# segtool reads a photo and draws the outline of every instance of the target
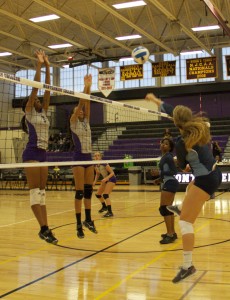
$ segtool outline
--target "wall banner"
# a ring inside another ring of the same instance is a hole
[[[166,61],[162,62],[156,62],[152,63],[152,77],[160,77],[175,76],[176,74],[176,61]]]
[[[115,68],[101,68],[99,69],[98,70],[98,87],[105,97],[108,97],[110,93],[114,90],[115,86]]]
[[[217,77],[217,66],[216,57],[208,57],[204,58],[188,59],[186,61],[186,69],[187,79],[195,79],[210,78]]]
[[[120,79],[121,81],[130,80],[139,79],[143,79],[143,65],[139,64],[134,64],[136,65],[132,65],[122,66],[120,68]]]
[[[230,76],[230,56],[225,56],[226,60],[226,66],[227,72],[227,76]]]

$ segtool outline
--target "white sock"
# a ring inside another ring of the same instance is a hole
[[[192,251],[183,251],[183,269],[187,269],[192,266]]]
[[[178,204],[177,206],[180,211],[182,210],[182,204]]]

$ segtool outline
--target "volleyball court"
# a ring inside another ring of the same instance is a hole
[[[171,246],[158,244],[159,236],[165,230],[159,211],[159,193],[147,193],[137,185],[135,193],[125,193],[121,190],[112,195],[116,206],[115,218],[107,220],[101,218],[97,211],[99,204],[95,198],[94,214],[99,234],[95,235],[89,231],[86,232],[86,238],[81,241],[76,236],[76,224],[74,219],[73,202],[73,191],[51,192],[48,199],[50,223],[59,240],[57,247],[44,243],[33,234],[37,232],[37,225],[30,210],[28,193],[7,191],[1,194],[1,233],[2,238],[1,257],[1,297],[37,299],[38,295],[47,299],[55,297],[62,299],[100,299],[108,297],[115,299],[129,293],[130,299],[163,298],[185,299],[188,293],[197,298],[211,298],[210,293],[215,294],[220,293],[228,295],[229,270],[225,267],[229,252],[228,241],[229,221],[227,217],[229,210],[229,200],[226,194],[221,195],[214,201],[208,201],[194,229],[200,232],[197,241],[197,266],[199,270],[195,283],[192,279],[179,287],[171,285],[171,278],[181,253],[180,239]],[[50,125],[50,135],[68,134],[68,115],[79,98],[91,100],[92,114],[101,114],[103,119],[102,126],[91,122],[93,146],[93,150],[102,152],[107,163],[114,167],[130,162],[137,165],[144,163],[150,164],[158,160],[159,152],[155,154],[149,144],[155,144],[158,149],[160,137],[145,144],[144,137],[138,138],[138,128],[145,126],[151,130],[152,122],[158,122],[159,117],[168,117],[154,110],[76,92],[9,75],[4,73],[0,73],[1,96],[0,103],[1,124],[0,128],[1,174],[6,171],[19,172],[25,167],[46,165],[50,167],[69,168],[74,164],[71,151],[62,151],[55,149],[48,149],[49,162],[31,164],[22,163],[22,153],[26,145],[28,136],[22,130],[20,124],[22,118],[21,101],[26,97],[25,88],[49,89],[55,95],[72,97],[74,101],[64,101],[58,107],[51,104],[48,114]],[[136,124],[136,132],[124,139],[129,124]],[[81,165],[104,163],[103,161],[80,162]],[[111,156],[106,151],[110,150],[112,145],[117,147]],[[64,118],[67,127],[58,127]],[[20,94],[20,99],[15,100],[15,90]],[[178,193],[176,201],[181,201],[182,196]],[[216,283],[217,278],[221,278],[221,285]],[[22,189],[27,189],[22,180]],[[212,247],[212,251],[207,251],[207,247]],[[119,140],[126,141],[117,145]],[[128,159],[124,158],[126,154],[130,155]],[[10,276],[4,276],[7,271]],[[219,236],[223,231],[223,237]],[[144,150],[150,148],[149,152]]]

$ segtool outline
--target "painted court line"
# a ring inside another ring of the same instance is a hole
[[[35,218],[29,218],[31,219],[27,219],[22,221],[6,224],[4,225],[0,225],[0,228],[2,228],[16,225],[24,223],[30,221],[35,220]],[[75,209],[70,209],[72,210],[68,210],[64,211],[51,214],[48,214],[48,218],[49,217],[62,214],[64,213],[73,211]]]
[[[174,250],[175,249],[180,245],[182,244],[182,240],[181,242],[178,242],[171,247],[170,247],[166,249],[167,251],[160,254],[149,262],[140,267],[133,272],[128,275],[123,279],[114,284],[113,286],[105,291],[95,298],[95,300],[99,300],[106,296],[110,293],[116,289],[125,282],[132,278],[133,277],[137,274],[144,270],[159,260],[164,257],[169,253],[170,253],[170,250]],[[200,227],[196,229],[195,233],[198,232],[209,224],[212,221],[207,221],[206,223],[201,225]]]
[[[14,293],[38,282],[42,281],[42,280],[58,273],[85,260],[89,258],[105,251],[127,240],[132,238],[137,235],[148,230],[153,227],[157,226],[159,224],[156,224],[152,226],[143,230],[128,237],[120,241],[106,247],[93,253],[75,261],[64,266],[60,268],[34,280],[14,289],[9,291],[4,294],[0,295],[0,298],[2,298],[9,295]]]

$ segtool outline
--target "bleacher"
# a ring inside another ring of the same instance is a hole
[[[179,134],[178,130],[171,121],[150,121],[138,123],[130,122],[119,124],[108,124],[92,125],[92,133],[93,145],[97,143],[102,134],[109,128],[117,127],[122,125],[125,129],[112,141],[107,150],[101,148],[100,150],[104,151],[104,159],[108,160],[115,159],[123,159],[126,153],[135,158],[157,157],[161,155],[160,153],[159,144],[160,140],[163,136],[165,128],[170,128],[173,138],[176,138]],[[211,119],[211,129],[212,139],[219,142],[220,146],[224,152],[230,133],[230,120],[226,118],[224,119]],[[72,158],[72,152],[48,152],[48,161],[55,161],[60,160],[60,155],[62,161],[70,161]]]
[[[110,146],[108,150],[104,151],[104,159],[106,160],[117,159],[123,159],[126,155],[130,155],[134,158],[143,158],[156,157],[160,155],[159,148],[160,138],[134,138],[124,139],[123,137],[118,139],[113,142],[113,145]]]
[[[103,152],[103,159],[107,161],[110,160],[119,159],[123,160],[127,154],[135,158],[156,158],[161,156],[160,147],[159,143],[163,136],[165,129],[169,128],[174,139],[179,135],[179,131],[173,124],[171,121],[165,120],[163,121],[150,121],[139,123],[135,123],[109,124],[93,125],[92,129],[93,151],[99,151]],[[230,142],[228,142],[230,131],[230,120],[226,118],[227,119],[211,119],[211,129],[212,139],[218,142],[224,153],[226,157],[226,149],[230,152]],[[118,184],[128,184],[129,178],[128,169],[124,167],[123,162],[118,164],[110,164],[114,169],[118,180]],[[72,152],[48,152],[47,156],[49,161],[72,161]],[[134,166],[141,166],[145,173],[146,170],[156,165],[156,162],[139,162],[134,164]],[[119,127],[123,129],[120,134],[114,137],[114,139],[109,138],[110,131]],[[146,176],[142,173],[143,181]],[[51,186],[55,186],[55,184],[53,182]]]
[[[174,140],[179,134],[178,129],[174,126],[172,122],[158,121],[153,121],[151,122],[143,122],[139,124],[135,123],[126,125],[126,129],[122,133],[104,153],[104,159],[110,160],[113,159],[120,159],[124,158],[125,154],[129,154],[134,158],[139,158],[158,157],[162,154],[160,152],[159,143],[164,134],[165,128],[170,128],[171,133]],[[212,140],[217,141],[224,152],[230,133],[230,119],[212,119],[211,122],[211,128]]]

